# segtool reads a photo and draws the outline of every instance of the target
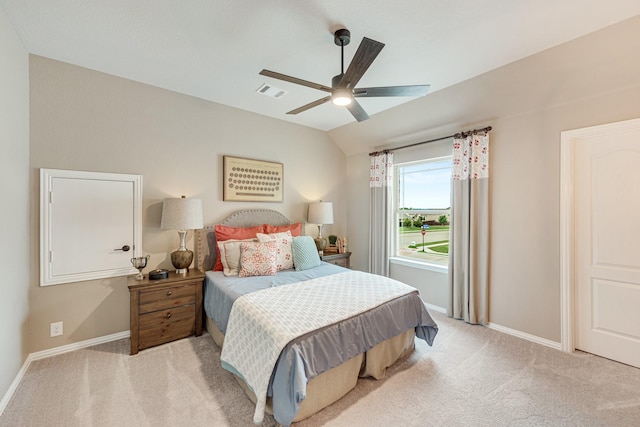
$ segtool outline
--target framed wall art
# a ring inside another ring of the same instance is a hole
[[[223,178],[224,182],[223,195],[223,201],[279,202],[283,202],[284,167],[282,163],[271,162],[230,156],[223,156]]]

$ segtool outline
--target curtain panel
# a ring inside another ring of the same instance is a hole
[[[370,218],[369,241],[369,272],[375,274],[386,276],[389,274],[389,257],[390,251],[389,234],[390,232],[389,227],[392,214],[391,210],[393,193],[392,185],[393,179],[393,153],[381,153],[370,157]]]
[[[449,256],[449,277],[450,293],[448,315],[472,324],[488,324],[488,290],[489,246],[489,135],[484,133],[453,139],[452,199]]]

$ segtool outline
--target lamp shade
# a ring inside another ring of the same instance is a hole
[[[312,224],[317,224],[321,225],[328,224],[333,224],[333,207],[332,202],[321,202],[314,202],[309,204],[308,218],[308,222]]]
[[[188,199],[183,196],[182,198],[169,198],[164,200],[163,205],[161,223],[161,229],[167,229],[180,230],[199,229],[203,228],[203,218],[202,201],[198,199]]]

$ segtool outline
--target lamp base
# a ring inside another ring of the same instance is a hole
[[[185,250],[177,250],[171,253],[171,261],[173,265],[176,269],[176,274],[184,274],[188,272],[188,269],[191,264],[193,260],[194,255],[193,251],[187,249]]]

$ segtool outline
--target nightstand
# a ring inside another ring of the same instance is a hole
[[[345,252],[347,253],[342,253],[326,255],[322,256],[322,261],[332,264],[338,265],[346,268],[350,268],[350,260],[351,252]]]
[[[148,276],[141,280],[136,280],[134,275],[128,278],[128,285],[130,292],[130,320],[131,342],[131,355],[137,354],[139,350],[155,346],[193,335],[200,336],[202,332],[202,325],[203,287],[204,273],[197,270],[192,270],[184,274],[178,274],[170,271],[167,279],[149,280]]]

